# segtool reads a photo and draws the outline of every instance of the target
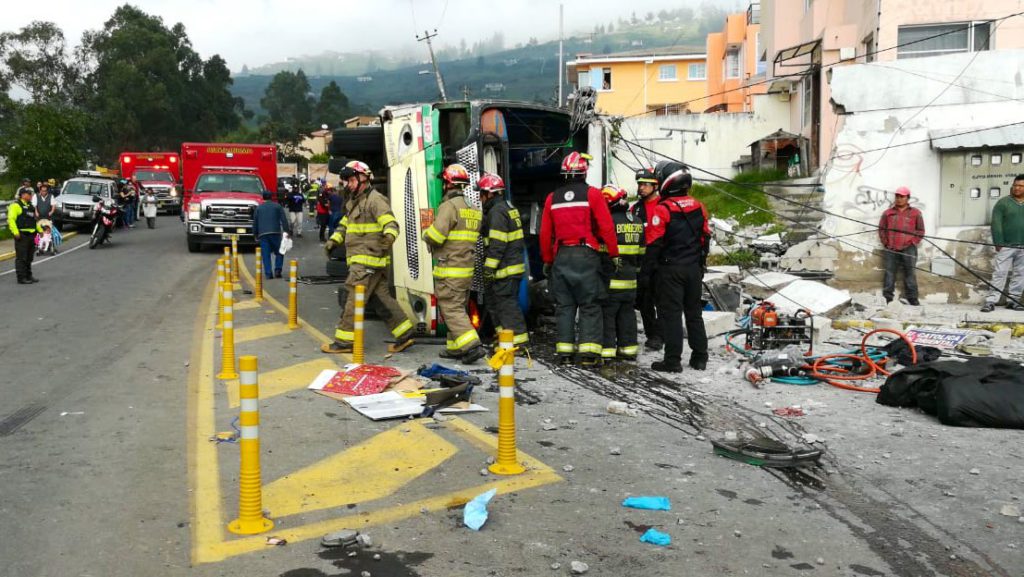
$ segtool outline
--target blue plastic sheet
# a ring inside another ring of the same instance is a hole
[[[622,503],[623,506],[636,509],[657,510],[662,510],[667,511],[671,510],[670,500],[666,497],[654,496],[636,496],[626,498]]]
[[[668,546],[671,542],[671,537],[669,534],[661,532],[653,528],[649,528],[641,537],[639,541],[653,544],[659,546]]]
[[[487,505],[496,493],[496,489],[492,489],[482,494],[477,496],[467,503],[464,509],[464,524],[471,529],[478,530],[483,526],[488,517]]]
[[[424,366],[417,371],[417,375],[432,379],[435,376],[448,374],[459,375],[468,375],[469,373],[465,371],[450,368],[439,364],[435,363],[428,367]]]

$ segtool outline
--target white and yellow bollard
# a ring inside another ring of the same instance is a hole
[[[225,282],[229,283],[234,289],[234,284],[231,279],[233,274],[233,264],[231,256],[229,247],[225,246],[224,249],[224,254],[222,258],[225,264]]]
[[[240,378],[235,368],[235,361],[233,327],[233,296],[232,283],[226,280],[223,291],[224,295],[223,300],[223,324],[221,336],[222,359],[221,366],[221,371],[217,376],[218,379],[225,380],[230,380]]]
[[[499,332],[499,348],[491,362],[493,366],[500,363],[497,368],[499,372],[499,420],[498,445],[496,459],[488,468],[492,473],[500,475],[514,475],[523,473],[525,469],[518,461],[517,455],[515,421],[515,402],[514,398],[515,384],[514,373],[515,349],[513,345],[514,334],[512,330],[506,329]]]
[[[256,272],[254,286],[254,300],[257,302],[262,302],[263,298],[263,270],[262,253],[261,248],[257,246],[255,249],[255,270]]]
[[[365,363],[364,332],[365,296],[365,285],[356,285],[354,297],[353,330],[353,363],[361,364]]]
[[[225,280],[225,266],[222,258],[217,260],[217,292],[218,314],[216,329],[222,329],[223,325],[223,308],[224,304],[223,295],[223,291]]]
[[[239,264],[238,255],[237,236],[232,236],[231,242],[232,266],[232,273],[231,280],[234,285],[238,285],[240,281],[239,276]]]
[[[263,515],[260,459],[258,363],[256,356],[243,356],[240,360],[241,373],[239,386],[240,408],[239,424],[240,430],[239,517],[228,524],[228,530],[236,534],[249,535],[261,533],[273,529],[274,523]]]
[[[299,327],[297,309],[297,260],[293,259],[290,261],[289,284],[289,302],[288,329],[295,329]]]

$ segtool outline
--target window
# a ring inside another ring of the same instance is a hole
[[[612,68],[602,68],[602,83],[601,90],[612,90]]]
[[[659,65],[659,81],[677,81],[677,68],[675,64],[668,64],[664,65]]]
[[[899,27],[897,42],[898,46],[897,59],[925,57],[956,53],[990,50],[991,22],[960,22],[955,23]]]
[[[864,58],[865,62],[871,62],[875,61],[875,56],[874,35],[872,34],[867,35],[862,42]]]
[[[1011,164],[1020,164],[1022,160],[1022,156],[1021,153],[1012,153],[1010,159]]]
[[[990,164],[993,166],[997,166],[1001,165],[1002,161],[1002,155],[1000,154],[993,154],[990,158]]]
[[[701,63],[697,64],[688,64],[688,80],[706,80],[706,63]]]
[[[811,76],[805,76],[802,81],[802,125],[806,126],[811,124],[812,109],[813,101],[812,103],[813,95]]]
[[[971,158],[971,166],[981,166],[983,161],[983,159],[981,155],[972,155]]]
[[[980,199],[981,197],[981,189],[979,188],[971,188],[970,191],[970,198],[973,199]]]
[[[590,74],[589,69],[585,71],[579,71],[577,79],[577,86],[580,88],[590,86]]]
[[[725,63],[725,77],[730,79],[739,78],[741,74],[740,71],[740,53],[739,49],[732,48],[726,52]]]
[[[762,54],[761,35],[760,31],[757,31],[755,39],[755,47],[756,45],[755,57],[758,58],[756,65],[755,74],[759,76],[765,74],[766,70],[766,54]]]
[[[998,187],[992,187],[989,191],[989,196],[992,198],[996,198],[1000,197],[1001,193],[1001,189]]]

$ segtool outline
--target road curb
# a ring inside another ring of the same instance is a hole
[[[0,262],[12,259],[15,257],[16,254],[13,250],[12,252],[0,253]],[[79,234],[77,231],[74,231],[63,234],[62,239],[64,240],[68,240],[71,238],[73,238]]]

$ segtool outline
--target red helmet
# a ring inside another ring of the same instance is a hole
[[[491,193],[492,192],[503,191],[505,188],[505,184],[500,176],[490,173],[484,173],[477,182],[477,187],[479,191]]]
[[[442,173],[441,177],[444,182],[450,184],[455,184],[466,185],[470,184],[470,176],[468,171],[463,165],[456,163],[446,167]]]
[[[342,169],[338,175],[343,179],[360,174],[366,175],[368,179],[372,179],[372,171],[366,163],[356,160],[351,160]]]
[[[561,167],[561,173],[565,175],[584,175],[588,170],[588,161],[591,156],[574,151],[564,157]]]
[[[615,204],[626,198],[627,194],[625,190],[622,188],[613,184],[606,184],[601,191],[605,199],[610,205]]]

